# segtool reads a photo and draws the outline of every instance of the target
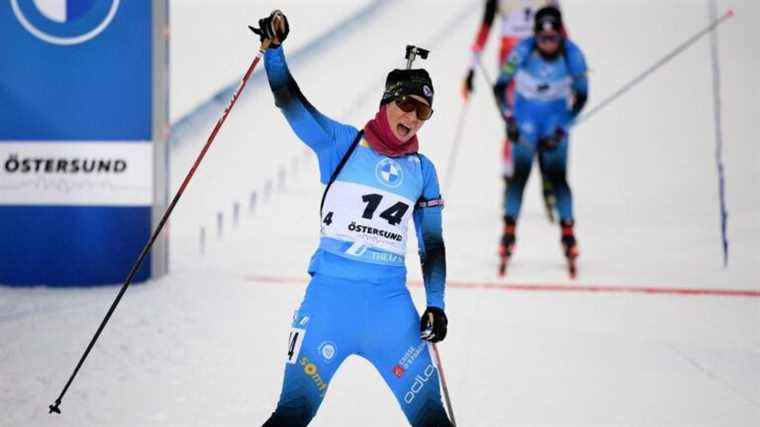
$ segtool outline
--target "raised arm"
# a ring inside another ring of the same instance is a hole
[[[327,117],[319,112],[305,97],[289,71],[282,47],[268,49],[264,57],[269,84],[274,96],[276,106],[280,108],[291,127],[301,140],[318,153],[331,145],[332,140],[340,139],[343,133],[355,131],[352,127],[342,124]]]
[[[471,61],[462,84],[462,94],[465,100],[474,89],[474,74],[475,68],[480,60],[480,56],[487,42],[489,34],[495,18],[497,9],[497,0],[487,0],[481,24],[474,40],[470,48],[472,55]]]
[[[495,19],[497,8],[497,0],[487,0],[484,11],[484,14],[476,37],[471,46],[471,50],[475,55],[479,55],[486,45],[491,28]]]
[[[320,176],[322,183],[327,183],[334,169],[348,149],[358,132],[354,127],[337,122],[320,113],[304,96],[291,74],[287,65],[282,47],[269,48],[264,55],[265,65],[270,86],[274,96],[276,106],[279,107],[291,127],[298,137],[317,154],[320,171]]]

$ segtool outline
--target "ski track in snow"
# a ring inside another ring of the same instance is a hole
[[[649,79],[574,131],[570,165],[581,251],[578,283],[567,280],[555,226],[546,224],[534,173],[526,190],[516,253],[507,280],[495,278],[501,195],[499,152],[502,129],[483,79],[478,76],[444,216],[450,281],[446,300],[451,330],[440,348],[458,422],[465,426],[760,426],[760,299],[755,297],[587,292],[520,291],[517,285],[567,287],[585,284],[756,292],[760,289],[760,194],[752,184],[760,181],[760,147],[753,142],[760,110],[750,90],[760,70],[760,59],[749,39],[760,4],[750,0],[720,3],[720,8],[732,7],[738,16],[720,29],[731,260],[728,270],[722,270],[713,145],[709,43],[703,39]],[[173,215],[171,222],[171,275],[130,288],[62,403],[60,416],[46,414],[117,292],[115,287],[65,289],[0,287],[0,426],[117,426],[260,425],[274,408],[280,388],[288,326],[305,288],[307,263],[317,241],[320,188],[314,163],[274,107],[267,85],[258,85],[236,106]],[[435,45],[427,64],[436,85],[435,115],[421,132],[422,151],[444,172],[460,107],[459,84],[469,59],[467,50],[481,17],[464,9],[471,1],[414,0],[382,8],[356,32],[291,69],[305,95],[324,113],[360,127],[374,113],[388,68],[401,65],[405,44]],[[252,2],[225,0],[208,9],[201,0],[172,1],[172,117],[178,117],[244,72],[256,45],[244,26],[277,6],[289,14],[292,30],[285,49],[293,52],[325,29],[371,2],[293,0]],[[586,52],[592,71],[589,108],[707,22],[707,4],[685,0],[612,2],[569,0],[564,3],[571,34]],[[402,412],[368,362],[351,356],[336,375],[313,426],[405,426]],[[172,189],[181,181],[217,117],[209,117],[172,149]],[[412,238],[408,260],[410,282],[418,282],[420,271]],[[495,70],[496,39],[493,33],[483,59],[489,70]],[[243,207],[239,226],[233,227],[230,220],[234,201]],[[199,226],[207,227],[205,255],[198,255]],[[215,235],[216,214],[222,212],[226,224],[221,238]],[[253,214],[245,209],[252,190],[261,196]],[[503,284],[503,292],[455,284]],[[424,290],[410,287],[418,308],[424,307]]]

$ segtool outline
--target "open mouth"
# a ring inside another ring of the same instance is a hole
[[[399,123],[397,126],[397,132],[400,136],[405,137],[411,132],[411,128]]]

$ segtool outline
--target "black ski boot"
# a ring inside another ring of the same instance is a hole
[[[577,242],[574,233],[574,220],[563,220],[560,222],[561,228],[561,242],[567,262],[569,275],[571,279],[575,279],[577,275],[577,265],[576,260],[579,254]]]
[[[514,218],[507,216],[504,219],[504,228],[499,247],[499,254],[500,260],[499,271],[499,275],[503,277],[506,273],[506,270],[509,260],[513,253],[516,240],[515,232],[516,228],[516,222]]]

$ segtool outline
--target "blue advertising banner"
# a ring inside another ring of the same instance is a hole
[[[0,9],[0,38],[3,42],[0,64],[0,107],[1,111],[0,140],[124,140],[147,141],[151,139],[151,57],[152,39],[151,6],[149,0],[9,0]]]
[[[153,45],[154,37],[153,6],[149,0],[9,0],[0,5],[0,39],[3,43],[0,59],[0,284],[90,285],[122,282],[149,236],[154,202],[154,66]],[[152,263],[146,262],[137,277],[138,281],[148,279]]]

